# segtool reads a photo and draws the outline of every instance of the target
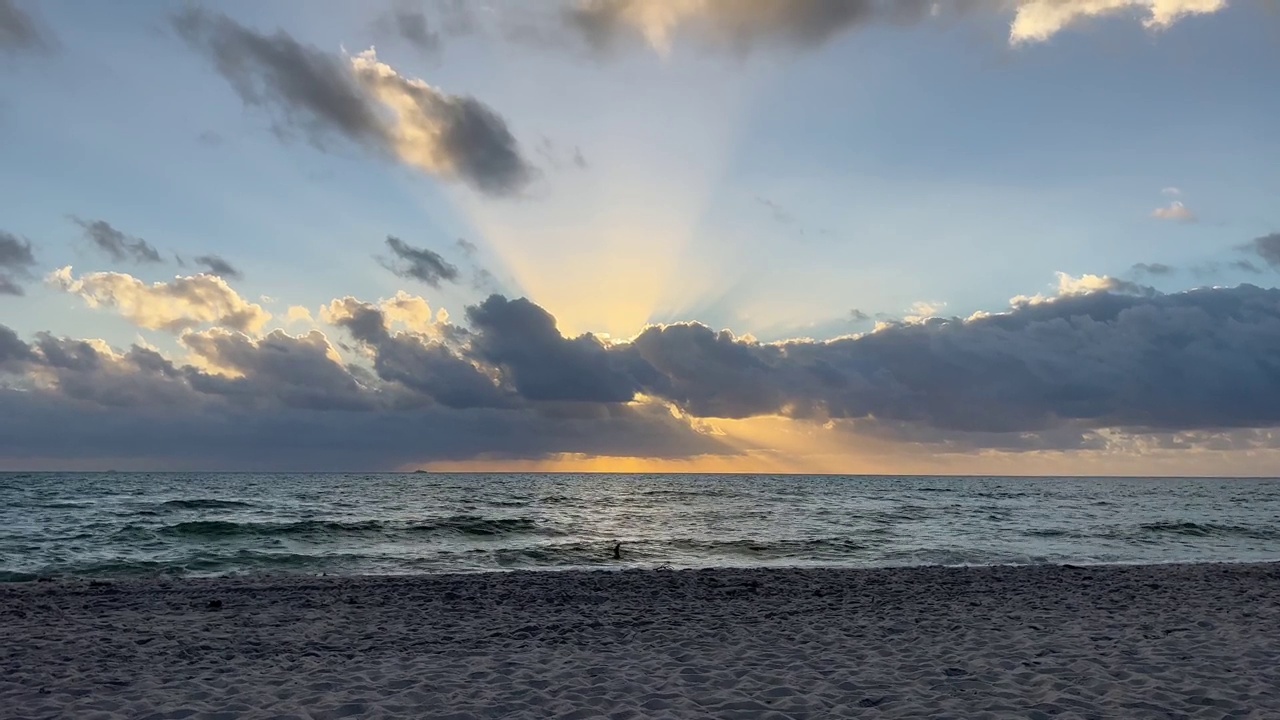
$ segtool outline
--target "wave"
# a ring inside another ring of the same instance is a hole
[[[469,515],[460,515],[423,522],[345,521],[242,522],[223,520],[202,520],[181,522],[164,526],[127,525],[116,532],[116,540],[136,540],[156,536],[196,541],[201,540],[231,539],[244,537],[303,538],[318,539],[386,536],[391,537],[426,535],[451,535],[493,537],[526,533],[548,535],[561,534],[553,528],[544,526],[532,518],[491,518]]]
[[[749,540],[745,539],[722,541],[683,539],[671,541],[670,547],[683,553],[693,554],[699,557],[712,557],[721,556],[754,558],[762,560],[812,560],[842,558],[849,558],[869,549],[880,543],[874,541],[869,542],[855,538],[841,536],[804,539],[768,540]],[[656,554],[666,556],[665,551]]]
[[[1033,537],[1080,537],[1080,534],[1070,530],[1059,528],[1032,528],[1024,531],[1022,534]]]
[[[1195,537],[1239,537],[1264,540],[1271,540],[1280,539],[1280,531],[1267,528],[1182,521],[1184,522],[1160,522],[1140,524],[1137,530],[1142,534],[1168,534]]]
[[[254,507],[251,503],[239,501],[205,498],[196,498],[192,499],[180,499],[165,501],[159,505],[163,508],[177,510],[222,509],[249,508]]]
[[[0,570],[0,583],[36,581],[40,577],[144,577],[209,575],[250,572],[289,573],[329,571],[340,571],[369,563],[378,558],[355,554],[314,554],[283,552],[263,552],[255,550],[239,550],[234,552],[220,553],[203,551],[165,560],[114,560],[79,563],[60,563],[29,570]]]

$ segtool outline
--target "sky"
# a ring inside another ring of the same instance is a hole
[[[1141,475],[1273,475],[1280,466],[1280,92],[1280,5],[1269,0],[646,0],[252,0],[104,3],[93,0],[0,1],[0,469],[241,470],[400,470]]]

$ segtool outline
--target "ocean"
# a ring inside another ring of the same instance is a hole
[[[0,581],[23,581],[42,576],[101,577],[262,573],[395,574],[533,569],[764,566],[878,566],[1067,563],[1078,564],[1280,560],[1280,479],[909,477],[503,474],[304,474],[0,473]],[[621,559],[614,559],[614,542],[621,542]]]

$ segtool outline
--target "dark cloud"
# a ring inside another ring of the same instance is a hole
[[[452,408],[487,407],[509,407],[518,404],[515,396],[501,388],[495,380],[456,350],[457,343],[467,337],[466,331],[452,326],[442,328],[443,337],[434,340],[414,333],[390,333],[384,312],[374,305],[347,298],[330,307],[330,320],[337,326],[346,328],[354,339],[374,350],[373,366],[378,377],[389,382],[398,383],[429,400]]]
[[[1238,260],[1230,263],[1229,266],[1232,269],[1238,270],[1255,274],[1259,274],[1263,271],[1253,263],[1247,260]]]
[[[696,414],[739,416],[778,413],[799,417],[877,418],[947,430],[985,432],[1036,432],[1074,421],[1092,427],[1183,429],[1215,427],[1258,427],[1280,422],[1280,346],[1271,339],[1280,329],[1280,292],[1246,285],[1232,289],[1204,289],[1175,294],[1131,296],[1096,291],[1018,307],[1008,313],[969,320],[935,320],[914,324],[899,324],[856,338],[762,346],[691,325],[649,329],[635,341],[642,355],[662,371],[662,384],[647,391],[675,400]]]
[[[85,237],[99,249],[116,261],[129,261],[140,264],[145,263],[159,263],[163,261],[159,251],[151,244],[139,237],[128,235],[103,220],[85,220],[72,215],[70,219],[83,229]]]
[[[19,338],[15,332],[6,326],[0,324],[0,369],[13,368],[34,358],[29,346]]]
[[[18,6],[14,0],[0,0],[0,53],[11,53],[49,50],[55,45],[53,39],[35,18]]]
[[[455,242],[455,246],[468,258],[474,257],[478,252],[478,247],[472,242],[464,238],[458,238]]]
[[[849,318],[851,322],[858,323],[867,321],[871,319],[871,315],[868,314],[859,309],[855,308],[850,311]]]
[[[207,12],[193,7],[173,17],[174,28],[189,44],[207,54],[214,62],[216,68],[246,104],[275,110],[281,113],[278,130],[300,129],[320,144],[329,132],[336,131],[357,142],[381,149],[387,144],[386,129],[374,105],[342,57],[300,43],[281,29],[270,35],[258,33],[219,13]]]
[[[445,94],[425,83],[399,75],[370,52],[348,58],[301,43],[280,29],[269,35],[245,27],[222,14],[190,9],[175,16],[173,23],[182,38],[213,61],[215,67],[246,104],[276,113],[275,128],[283,137],[299,131],[322,149],[333,136],[340,136],[375,153],[439,176],[459,178],[487,194],[498,195],[515,194],[535,176],[503,119],[488,106],[471,97]]]
[[[1132,266],[1131,271],[1135,276],[1166,276],[1175,273],[1177,268],[1161,263],[1138,263]]]
[[[39,334],[30,344],[0,326],[0,461],[40,457],[170,457],[211,466],[385,467],[434,459],[533,457],[562,452],[661,457],[733,452],[683,419],[778,416],[822,422],[869,437],[941,446],[1008,450],[1097,449],[1107,444],[1104,429],[1180,444],[1179,432],[1206,436],[1280,425],[1280,288],[1207,288],[1172,294],[1123,294],[1098,284],[1097,289],[1020,303],[1004,314],[892,323],[857,337],[766,344],[694,323],[650,327],[632,342],[609,344],[591,335],[564,337],[551,314],[528,300],[493,296],[466,311],[467,328],[432,319],[422,300],[406,296],[377,305],[348,298],[332,303],[321,316],[353,339],[356,362],[345,362],[324,334],[252,336],[220,329],[184,333],[179,340],[195,361],[181,366],[148,348],[112,351],[98,343]],[[635,402],[641,395],[664,400],[683,412],[674,414],[650,401]],[[392,310],[413,331],[392,332]]]
[[[480,25],[473,11],[473,4],[467,0],[437,0],[434,4],[439,12],[441,26],[446,34],[453,36],[465,36],[478,32]]]
[[[1280,232],[1257,238],[1241,247],[1242,250],[1255,254],[1268,265],[1274,269],[1280,269]]]
[[[0,230],[0,295],[24,295],[24,290],[19,280],[31,278],[31,269],[36,263],[31,241]]]
[[[401,277],[417,279],[437,289],[442,282],[455,282],[460,274],[458,267],[448,262],[440,254],[425,248],[416,248],[406,243],[397,237],[389,235],[386,239],[386,244],[395,257],[390,259],[382,259],[382,265]]]
[[[390,22],[399,36],[424,53],[433,54],[439,52],[441,45],[440,34],[432,30],[426,16],[421,10],[415,9],[401,8],[391,13]]]
[[[470,350],[477,359],[501,369],[520,395],[530,400],[617,403],[631,400],[638,389],[638,382],[625,366],[626,355],[611,352],[593,335],[587,334],[572,339],[563,337],[557,328],[555,319],[543,309],[526,299],[510,300],[495,294],[479,305],[467,308],[466,316],[475,331]]]
[[[194,258],[193,262],[198,265],[203,266],[211,274],[231,279],[240,279],[243,277],[242,273],[228,262],[219,256],[210,254]]]
[[[379,406],[376,395],[370,392],[351,371],[333,360],[329,343],[318,330],[297,338],[278,330],[256,340],[241,333],[221,330],[185,334],[181,339],[182,344],[209,366],[233,372],[235,377],[187,371],[187,379],[194,391],[235,399],[242,405],[284,406],[293,408],[317,410],[374,410]]]
[[[397,381],[387,381],[332,357],[327,340],[318,331],[296,338],[277,331],[259,339],[219,330],[184,336],[183,343],[206,364],[230,371],[232,375],[172,363],[154,351],[135,347],[120,354],[101,351],[91,343],[42,335],[32,345],[22,341],[9,329],[0,325],[0,370],[22,380],[27,371],[38,370],[43,381],[18,390],[0,382],[0,465],[16,466],[44,458],[102,461],[121,459],[199,469],[256,469],[347,470],[393,468],[407,463],[474,458],[537,458],[557,453],[672,457],[735,452],[708,436],[696,432],[660,407],[587,405],[576,411],[509,403],[499,406],[437,404]],[[428,352],[409,362],[415,374],[439,369],[439,357]],[[441,378],[441,389],[455,385],[452,378]]]
[[[687,31],[705,46],[745,53],[760,45],[815,47],[869,22],[914,22],[928,16],[935,3],[931,0],[751,0],[709,0],[696,4],[664,6],[665,0],[581,0],[566,10],[566,22],[597,50],[611,49],[624,40],[644,38],[657,43],[673,32]],[[954,8],[961,8],[975,3],[957,0]]]

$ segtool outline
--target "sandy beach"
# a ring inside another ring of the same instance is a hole
[[[7,718],[327,718],[360,717],[481,718],[908,718],[1280,718],[1280,565],[1168,565],[1164,566],[927,568],[864,570],[802,569],[522,573],[374,578],[314,577],[98,582],[73,580],[0,586],[0,716]]]

